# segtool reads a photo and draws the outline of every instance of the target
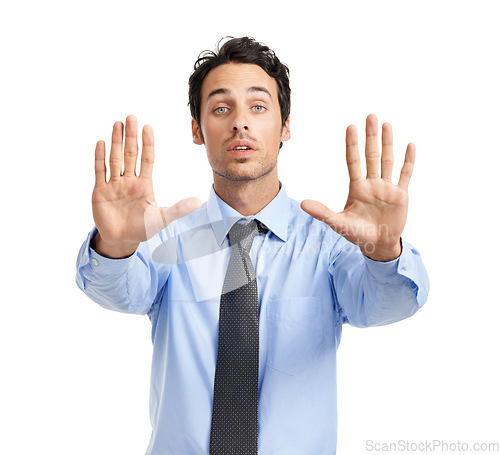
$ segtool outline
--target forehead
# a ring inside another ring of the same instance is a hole
[[[252,87],[265,87],[271,94],[272,98],[277,99],[277,84],[274,78],[270,77],[260,66],[254,64],[238,63],[234,62],[218,66],[210,71],[205,78],[202,85],[202,102],[206,102],[208,97],[214,90],[225,89],[234,94],[246,92]]]

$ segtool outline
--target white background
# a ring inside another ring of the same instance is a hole
[[[104,139],[109,150],[112,124],[136,114],[140,126],[152,124],[156,138],[155,191],[159,205],[169,205],[186,196],[207,197],[212,175],[203,148],[192,144],[186,84],[199,51],[213,48],[220,37],[249,35],[269,45],[291,69],[292,103],[292,137],[280,153],[280,176],[290,197],[319,199],[335,211],[343,209],[348,183],[344,155],[345,128],[353,122],[363,134],[365,117],[372,112],[393,125],[399,170],[408,141],[417,144],[417,161],[410,189],[410,212],[404,237],[420,250],[432,281],[428,303],[414,317],[392,326],[362,330],[346,327],[338,356],[339,455],[365,454],[366,441],[500,441],[499,359],[498,216],[500,68],[498,62],[500,35],[494,1],[282,1],[215,2],[103,1],[18,1],[0,9],[1,74],[1,230],[2,252],[0,338],[1,359],[0,416],[0,454],[144,454],[150,435],[148,401],[151,348],[149,319],[105,311],[82,294],[74,283],[76,255],[93,223],[90,200],[93,183],[93,156],[96,140]]]

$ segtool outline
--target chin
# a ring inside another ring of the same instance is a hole
[[[227,180],[232,181],[237,181],[241,182],[252,181],[257,179],[261,177],[261,175],[257,175],[241,173],[220,173],[216,171],[216,175],[217,174]]]
[[[221,170],[213,169],[216,174],[226,179],[231,181],[235,181],[244,182],[257,180],[271,173],[275,169],[276,165],[274,165],[266,169],[238,169],[225,169]]]

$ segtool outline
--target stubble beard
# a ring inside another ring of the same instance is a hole
[[[277,167],[277,161],[267,164],[262,160],[254,164],[251,162],[251,158],[237,158],[232,160],[229,166],[224,166],[224,164],[217,166],[218,165],[212,167],[213,172],[224,179],[235,182],[248,182],[260,179],[271,173]],[[241,172],[237,169],[231,169],[232,165],[235,167],[242,167]],[[252,168],[248,170],[245,165],[247,162]]]
[[[266,154],[262,152],[263,146],[261,143],[252,137],[239,133],[237,133],[225,141],[220,148],[219,155],[222,159],[217,161],[212,168],[213,172],[224,179],[234,182],[248,182],[260,179],[273,171],[277,165],[277,160],[271,163],[266,163],[265,158]],[[246,157],[238,158],[230,158],[226,164],[225,160],[227,153],[227,146],[236,139],[243,140],[250,140],[257,147],[255,155],[262,153],[259,157],[252,156],[247,158]]]

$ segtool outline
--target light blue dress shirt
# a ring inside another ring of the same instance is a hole
[[[268,234],[255,236],[251,250],[251,257],[256,271],[259,294],[259,455],[331,455],[336,453],[337,431],[336,354],[344,322],[359,327],[376,326],[395,322],[413,315],[427,300],[429,281],[418,251],[404,241],[402,255],[390,263],[373,262],[328,226],[304,212],[297,201],[288,198],[282,185],[278,195],[255,217],[269,228]],[[108,259],[97,254],[90,246],[93,230],[80,250],[77,263],[77,285],[92,299],[105,308],[122,312],[148,315],[152,323],[153,356],[150,395],[150,414],[152,434],[146,455],[208,455],[217,349],[220,295],[230,254],[226,235],[233,223],[243,217],[219,198],[212,187],[208,200],[200,209],[174,222],[147,242],[142,243],[133,255],[124,259]]]

